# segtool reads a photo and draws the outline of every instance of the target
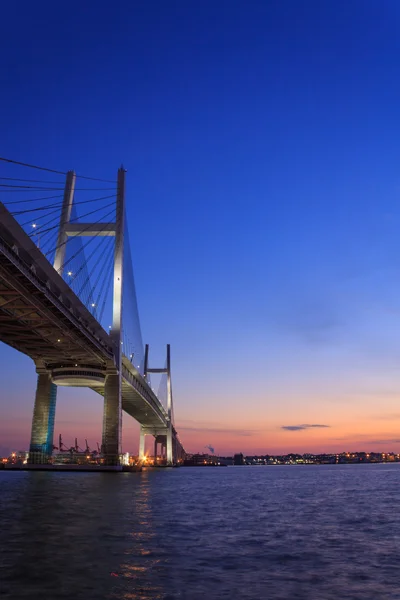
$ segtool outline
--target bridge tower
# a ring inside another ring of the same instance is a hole
[[[115,234],[114,266],[113,281],[113,317],[110,335],[113,342],[114,354],[114,362],[108,365],[104,390],[103,428],[102,439],[102,452],[107,466],[118,466],[120,462],[122,435],[122,351],[121,347],[122,339],[122,314],[123,280],[124,237],[125,219],[125,170],[122,166],[118,171]]]
[[[107,466],[119,466],[121,450],[122,416],[122,302],[125,212],[125,168],[118,169],[115,223],[70,223],[74,197],[76,174],[72,171],[67,172],[54,264],[55,271],[62,275],[68,237],[73,236],[115,236],[113,287],[113,314],[110,335],[113,345],[114,358],[106,366],[104,389],[104,401],[102,451]],[[52,453],[56,403],[57,387],[52,381],[51,374],[41,362],[36,362],[38,377],[33,416],[29,458],[29,464],[41,464],[48,463]]]
[[[144,372],[144,376],[146,380],[149,373],[166,374],[167,376],[167,425],[164,427],[149,427],[141,425],[140,430],[139,453],[139,461],[143,463],[145,455],[145,435],[153,435],[155,439],[155,456],[157,453],[157,445],[161,442],[161,446],[166,448],[166,457],[167,465],[171,466],[176,463],[176,433],[173,424],[173,403],[172,390],[171,371],[170,344],[167,344],[167,351],[166,366],[163,368],[149,368],[149,345],[146,344],[145,349]]]
[[[31,437],[29,455],[29,464],[47,464],[52,456],[57,390],[57,386],[51,381],[51,375],[40,361],[36,361],[36,370],[38,374],[31,433]],[[54,260],[54,268],[61,274],[65,255],[67,238],[63,224],[68,223],[70,219],[74,195],[76,179],[76,175],[74,171],[69,171],[66,176],[62,208],[57,243],[57,249]]]

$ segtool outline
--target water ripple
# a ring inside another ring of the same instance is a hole
[[[400,483],[400,465],[336,465],[320,467],[274,467],[159,470],[140,474],[0,472],[0,543],[1,597],[5,600],[65,600],[220,600],[224,599],[257,600],[400,600],[400,571],[397,564],[400,547],[400,515],[398,510]]]

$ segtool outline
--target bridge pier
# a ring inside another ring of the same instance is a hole
[[[113,374],[107,374],[105,382],[104,393],[103,433],[102,438],[102,451],[104,459],[104,464],[108,466],[118,466],[120,463],[121,447],[122,417],[121,373],[120,372]]]
[[[174,463],[173,441],[172,433],[172,429],[171,422],[167,428],[166,435],[166,453],[167,465],[172,466]]]
[[[155,438],[154,443],[154,458],[157,463],[157,458],[160,458],[160,460],[164,460],[166,457],[166,435],[162,434],[154,434]],[[159,452],[159,448],[160,446],[160,450]]]
[[[154,442],[154,458],[156,459],[158,452],[158,446],[160,443],[161,449],[161,458],[165,458],[168,466],[173,466],[176,462],[176,447],[171,424],[164,427],[148,427],[141,425],[140,429],[139,448],[139,461],[143,462],[145,455],[145,435],[153,435],[155,439]]]
[[[141,424],[140,429],[139,449],[139,457],[138,457],[140,462],[143,462],[145,455],[145,439],[146,431]]]
[[[49,463],[52,455],[57,390],[57,386],[53,384],[49,373],[44,372],[38,374],[37,384],[32,424],[31,438],[28,463],[31,464],[44,464]]]

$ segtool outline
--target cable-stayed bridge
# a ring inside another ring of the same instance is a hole
[[[170,351],[168,344],[165,366],[152,369],[149,364],[149,346],[143,347],[125,208],[125,170],[120,167],[116,181],[77,176],[74,171],[63,172],[15,162],[8,159],[0,159],[0,164],[8,166],[7,176],[0,176],[0,329],[0,340],[32,358],[38,374],[33,416],[29,460],[30,464],[47,464],[52,455],[57,386],[88,387],[104,397],[102,452],[105,466],[120,467],[123,410],[140,423],[139,460],[143,460],[145,435],[155,436],[155,453],[159,443],[166,451],[167,465],[177,464],[185,455],[174,425]],[[156,394],[151,385],[151,373],[161,374],[160,388]],[[39,177],[25,176],[30,173],[39,171]]]

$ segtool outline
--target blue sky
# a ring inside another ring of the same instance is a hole
[[[89,1],[84,3],[22,2],[2,7],[3,32],[0,38],[3,91],[0,98],[1,155],[62,170],[73,169],[87,176],[113,178],[121,161],[127,169],[128,216],[143,339],[151,344],[154,360],[164,363],[164,344],[172,343],[176,413],[184,445],[195,451],[210,443],[218,452],[332,449],[366,446],[400,449],[396,433],[400,424],[398,361],[400,356],[399,267],[399,122],[400,86],[398,82],[400,5],[395,1],[237,1],[170,2],[146,1],[110,3]],[[4,382],[0,410],[0,446],[26,445],[33,402],[35,376],[31,361],[4,347],[0,347],[0,375]],[[86,391],[60,391],[56,428],[72,439],[77,433],[99,440],[101,429],[101,402]],[[135,451],[137,426],[124,420],[124,447]],[[327,424],[328,428],[280,429],[303,424]],[[11,382],[12,369],[25,376]]]

